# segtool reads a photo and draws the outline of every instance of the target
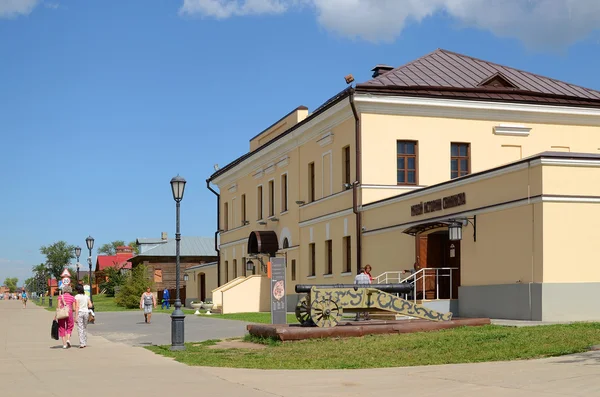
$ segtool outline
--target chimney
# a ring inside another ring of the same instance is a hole
[[[167,240],[167,232],[162,232],[161,235],[161,239],[163,240]]]
[[[372,69],[373,73],[372,77],[374,78],[382,75],[394,69],[394,67],[393,66],[378,64]]]

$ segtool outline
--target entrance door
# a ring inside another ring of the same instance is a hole
[[[199,276],[199,281],[198,285],[199,291],[199,297],[202,302],[204,302],[206,298],[206,278],[204,273],[200,273]]]
[[[417,299],[458,299],[458,287],[460,284],[460,270],[449,270],[440,268],[460,268],[460,242],[450,242],[448,238],[448,232],[446,230],[425,235],[417,236],[417,261],[418,269],[414,270],[424,269],[417,278],[416,284],[417,294]]]

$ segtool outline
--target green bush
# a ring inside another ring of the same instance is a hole
[[[123,272],[115,268],[109,267],[104,270],[105,275],[108,280],[100,283],[100,290],[106,290],[106,295],[110,297],[114,297],[116,293],[125,282],[127,278],[127,272]]]
[[[154,288],[154,283],[148,276],[148,271],[146,266],[142,265],[138,265],[126,276],[124,284],[120,287],[118,292],[115,297],[115,302],[120,306],[128,308],[138,308],[140,303],[141,296],[148,286],[153,290]]]

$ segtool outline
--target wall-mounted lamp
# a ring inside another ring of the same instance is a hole
[[[299,200],[295,202],[297,203],[295,204],[300,205],[304,205],[305,203],[305,201]]]
[[[252,260],[250,258],[246,263],[246,270],[249,271],[253,271],[255,267],[255,266]],[[264,274],[265,273],[267,272],[267,267],[264,263],[261,257],[254,257],[260,262],[261,268]]]
[[[473,241],[476,242],[477,231],[476,224],[476,214],[472,219],[468,218],[461,218],[449,220],[448,224],[449,236],[449,241],[458,241],[462,240],[462,226],[468,226],[469,222],[473,227]]]
[[[184,281],[188,282],[187,281],[189,280],[189,276],[186,272],[183,277]]]

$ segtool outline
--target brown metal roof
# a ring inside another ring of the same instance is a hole
[[[357,86],[357,89],[370,91],[395,90],[397,94],[404,93],[414,94],[424,90],[425,95],[508,100],[520,102],[527,101],[561,104],[591,104],[600,105],[600,91],[593,90],[546,77],[441,49],[433,52]],[[503,87],[486,85],[486,81],[499,80],[508,83]]]

